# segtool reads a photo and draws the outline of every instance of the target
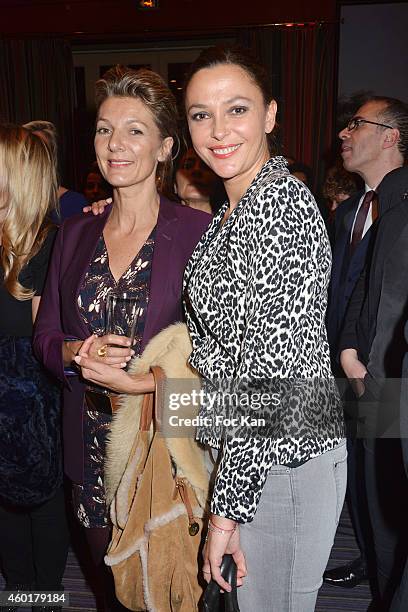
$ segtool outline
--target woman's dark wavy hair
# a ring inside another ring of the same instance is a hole
[[[191,65],[184,82],[184,96],[190,82],[193,77],[199,70],[225,64],[238,66],[245,71],[261,92],[266,107],[274,98],[271,85],[271,80],[266,70],[256,59],[248,49],[237,46],[215,46],[203,50],[197,59]],[[277,155],[281,151],[278,124],[276,123],[272,132],[266,135],[268,142],[269,151],[271,155]]]
[[[97,111],[105,100],[111,97],[127,97],[140,99],[150,111],[159,130],[162,139],[173,137],[173,150],[179,149],[178,124],[178,112],[175,98],[160,75],[148,69],[135,70],[121,65],[117,65],[107,71],[95,84],[95,99]],[[158,189],[166,194],[172,191],[173,158],[170,154],[164,162],[159,162],[157,169]]]

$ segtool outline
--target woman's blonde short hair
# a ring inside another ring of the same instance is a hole
[[[47,215],[57,206],[57,184],[56,167],[49,148],[39,136],[20,126],[10,125],[0,125],[0,206],[6,213],[2,226],[2,246],[0,262],[4,273],[4,284],[9,293],[19,300],[28,300],[35,296],[32,288],[22,286],[18,279],[22,269],[39,250],[42,245],[50,227]]]
[[[150,111],[163,141],[167,136],[173,138],[173,147],[179,148],[178,125],[178,112],[175,98],[170,90],[160,75],[148,69],[135,70],[121,65],[116,65],[105,73],[102,78],[97,81],[95,87],[95,97],[97,112],[105,100],[111,97],[126,97],[140,99]],[[157,173],[160,190],[167,191],[172,180],[173,168],[173,160],[176,156],[170,154],[166,160],[158,164]]]

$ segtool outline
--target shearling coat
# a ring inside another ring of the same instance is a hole
[[[113,569],[117,598],[129,609],[156,612],[195,612],[203,590],[198,582],[198,562],[201,543],[201,531],[195,536],[189,535],[187,512],[175,486],[175,476],[184,479],[195,520],[201,528],[208,494],[208,476],[203,452],[193,437],[166,437],[158,433],[140,432],[139,425],[143,396],[124,396],[119,409],[114,417],[107,449],[106,480],[107,498],[111,503],[111,515],[113,526],[113,538],[104,561]],[[186,364],[192,348],[185,324],[176,324],[162,331],[148,345],[140,358],[133,360],[129,372],[140,373],[148,372],[151,366],[160,365],[168,379],[195,379],[198,375]]]

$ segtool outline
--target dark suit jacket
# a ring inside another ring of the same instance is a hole
[[[80,316],[77,305],[77,300],[80,287],[112,207],[108,205],[102,215],[96,218],[92,215],[75,216],[65,222],[58,233],[34,331],[34,350],[40,360],[64,385],[64,399],[63,422],[65,471],[74,482],[81,483],[83,479],[83,437],[82,426],[84,385],[77,376],[68,379],[65,375],[62,357],[62,344],[65,338],[85,339],[90,333]],[[150,296],[145,327],[142,342],[142,350],[152,337],[165,327],[183,318],[181,300],[183,272],[189,257],[211,219],[210,215],[174,203],[161,196],[151,274]]]
[[[365,265],[371,234],[371,227],[350,258],[349,254],[351,231],[359,202],[364,192],[359,191],[341,204],[336,211],[335,222],[335,234],[333,252],[331,280],[329,291],[329,302],[326,321],[329,344],[333,363],[336,359],[339,338],[347,307],[356,284]]]
[[[397,379],[401,377],[403,357],[407,349],[403,332],[405,323],[408,317],[408,167],[402,167],[387,174],[377,190],[382,213],[377,225],[371,260],[358,282],[349,305],[339,346],[340,351],[346,348],[355,348],[361,361],[366,365],[368,373],[365,379],[366,386],[375,399],[379,399],[386,379]],[[389,397],[397,397],[399,392],[397,388],[392,391],[390,385],[387,392]]]

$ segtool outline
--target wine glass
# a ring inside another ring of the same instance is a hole
[[[127,336],[131,341],[131,347],[135,342],[135,336],[140,312],[139,301],[139,296],[126,292],[110,292],[107,297],[105,315],[105,334],[113,334]]]

